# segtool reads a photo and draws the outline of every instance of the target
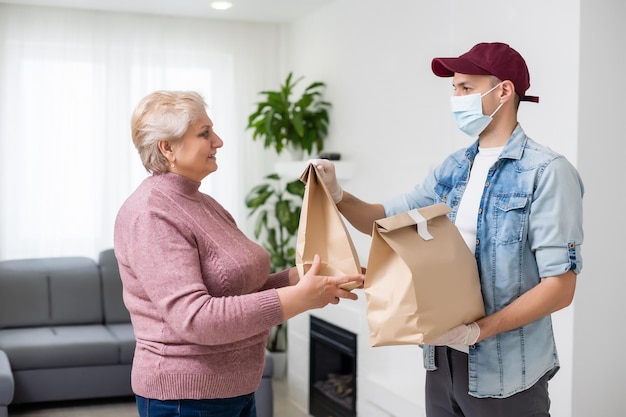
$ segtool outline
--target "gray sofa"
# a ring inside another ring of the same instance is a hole
[[[17,404],[97,398],[132,396],[130,373],[135,344],[130,318],[122,299],[122,286],[113,250],[106,250],[100,254],[98,262],[86,257],[63,257],[0,261],[0,417],[8,417],[9,404]],[[272,388],[273,362],[268,353],[262,382],[256,394],[258,417],[271,417],[273,413],[273,392]]]

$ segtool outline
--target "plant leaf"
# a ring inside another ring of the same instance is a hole
[[[268,184],[263,184],[256,187],[248,193],[245,199],[245,203],[248,208],[254,209],[259,207],[266,203],[266,201],[275,193]]]
[[[298,229],[299,225],[299,221],[301,212],[301,208],[299,207],[295,207],[290,213],[288,220],[284,226],[291,235],[295,235]]]
[[[254,234],[255,238],[258,239],[261,233],[264,228],[267,228],[267,217],[268,215],[267,210],[262,210],[259,214],[255,223]]]
[[[287,200],[281,200],[276,202],[275,207],[275,212],[278,222],[282,227],[286,227],[289,225],[291,218],[291,202]]]
[[[303,198],[306,186],[303,182],[298,179],[290,182],[286,184],[286,191],[291,194]]]

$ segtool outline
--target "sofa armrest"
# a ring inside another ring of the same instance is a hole
[[[0,417],[2,417],[3,409],[6,414],[6,407],[12,402],[14,393],[14,381],[12,372],[8,358],[4,351],[0,350]]]
[[[265,354],[265,366],[263,372],[263,377],[267,377],[272,378],[274,374],[274,361],[272,356],[270,352],[266,349]]]

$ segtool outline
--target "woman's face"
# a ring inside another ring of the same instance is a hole
[[[218,169],[216,158],[217,149],[223,147],[223,142],[219,136],[213,131],[213,124],[210,118],[206,114],[190,126],[180,142],[172,143],[173,163],[175,167],[170,167],[169,170],[192,180],[199,182],[208,175]]]

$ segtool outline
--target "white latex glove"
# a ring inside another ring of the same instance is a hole
[[[434,341],[428,344],[435,345],[474,345],[480,336],[480,328],[477,323],[473,322],[472,323],[459,325],[449,330]]]
[[[312,159],[308,161],[308,164],[312,164],[316,167],[319,174],[321,178],[329,192],[335,204],[339,203],[342,199],[343,195],[343,190],[339,185],[336,176],[334,163],[329,160],[325,159]]]

